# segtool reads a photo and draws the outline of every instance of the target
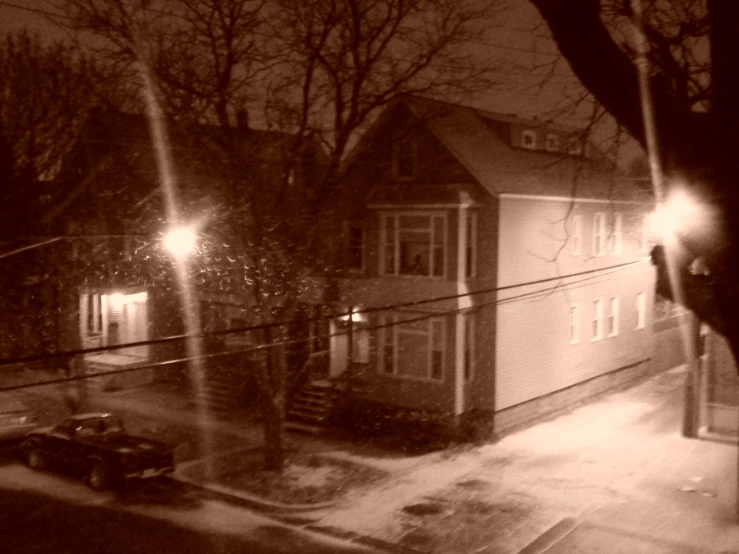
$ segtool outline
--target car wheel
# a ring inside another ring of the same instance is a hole
[[[87,477],[87,483],[89,487],[96,491],[102,491],[108,488],[109,484],[109,475],[108,471],[102,463],[98,461],[91,462]]]
[[[39,447],[33,447],[28,451],[26,458],[27,465],[31,468],[35,470],[43,470],[46,465],[44,455]]]

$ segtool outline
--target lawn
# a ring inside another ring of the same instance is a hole
[[[213,476],[207,480],[205,473],[205,464],[198,464],[185,470],[185,476],[198,482],[210,481],[221,486],[231,488],[275,502],[289,505],[322,503],[337,500],[352,490],[358,489],[385,478],[387,474],[377,469],[343,460],[339,460],[326,455],[308,453],[297,451],[288,451],[286,455],[286,464],[283,472],[267,471],[263,469],[263,453],[261,449],[251,449],[223,455],[211,460]]]

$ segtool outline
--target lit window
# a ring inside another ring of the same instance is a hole
[[[572,252],[573,255],[578,255],[582,254],[582,215],[576,215],[572,217],[571,230]]]
[[[595,341],[599,340],[603,338],[603,304],[602,300],[598,299],[593,301],[592,331],[592,336],[591,340]]]
[[[524,148],[535,149],[537,145],[537,135],[535,131],[530,129],[522,130],[522,145]]]
[[[605,248],[606,230],[606,219],[604,213],[599,212],[599,213],[594,214],[593,223],[593,256],[602,256]]]
[[[608,337],[614,337],[618,335],[619,327],[619,316],[620,302],[618,297],[611,297],[609,302],[608,321]]]
[[[396,214],[383,216],[383,254],[382,265],[384,274],[438,277],[443,277],[445,273],[445,236],[446,222],[443,215],[421,214]]]
[[[623,214],[617,212],[614,216],[614,223],[611,236],[610,237],[610,253],[615,255],[620,254],[622,250],[623,224]]]
[[[477,249],[477,213],[467,213],[466,230],[466,248],[465,271],[466,278],[471,278],[476,276],[477,270],[477,257],[476,253]]]
[[[379,357],[379,370],[383,374],[412,379],[439,381],[443,380],[445,349],[445,331],[444,320],[440,318],[426,318],[416,321],[403,322],[397,314],[383,316],[382,321],[385,326],[381,330],[381,339],[382,351]],[[419,316],[407,314],[407,318],[414,318]]]
[[[637,319],[636,328],[637,330],[645,328],[646,324],[646,298],[645,293],[639,292],[636,296],[636,321]]]
[[[559,151],[559,135],[551,133],[546,135],[546,151]]]
[[[364,267],[364,229],[361,224],[352,222],[345,222],[344,247],[344,260],[345,268],[351,270],[362,270]]]
[[[464,378],[466,382],[472,381],[474,374],[475,350],[475,342],[476,322],[474,313],[467,313],[464,317]]]
[[[579,305],[571,305],[570,308],[570,343],[574,344],[578,343],[579,339]]]
[[[403,180],[407,179],[411,179],[415,176],[416,166],[416,142],[411,138],[405,138],[394,143],[393,154],[393,176],[397,179]]]

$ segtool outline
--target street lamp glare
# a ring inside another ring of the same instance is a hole
[[[164,238],[164,244],[165,248],[178,258],[186,256],[195,249],[196,237],[194,232],[191,228],[181,227],[172,230],[167,233]]]
[[[673,243],[679,235],[684,234],[691,229],[694,229],[702,224],[702,214],[699,203],[683,191],[675,191],[650,215],[650,223],[651,231],[658,236],[666,243]]]

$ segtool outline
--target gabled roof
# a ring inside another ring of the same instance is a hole
[[[514,145],[511,140],[514,129],[526,128],[547,131],[556,131],[563,136],[579,137],[583,131],[573,127],[548,123],[417,96],[407,96],[397,102],[408,107],[411,111],[465,167],[491,195],[527,195],[610,200],[649,200],[649,194],[634,182],[624,179],[616,167],[591,144],[588,149],[589,156],[575,156],[562,152],[551,152],[544,150],[533,150]],[[379,131],[384,116],[392,111],[391,106],[376,122]]]

